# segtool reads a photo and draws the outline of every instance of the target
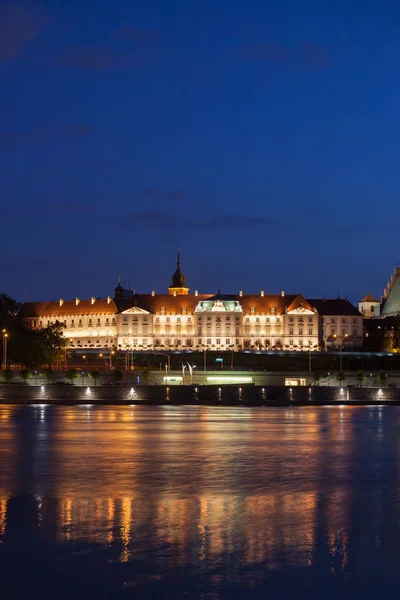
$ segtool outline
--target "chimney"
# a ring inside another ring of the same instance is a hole
[[[64,303],[64,299],[60,299],[59,302],[60,308]]]
[[[75,302],[77,306],[78,304],[79,306],[80,300],[79,298],[75,298]]]
[[[155,295],[155,290],[152,290],[151,295],[153,298]]]
[[[262,298],[263,296],[264,298],[264,290],[261,290],[260,294]]]
[[[243,296],[243,292],[241,289],[239,292],[239,296],[242,297]]]
[[[95,297],[91,297],[91,304],[93,305],[95,302],[96,298]]]
[[[195,290],[195,294],[194,294],[197,298],[198,294],[198,290]]]
[[[285,292],[283,289],[281,292],[281,297],[285,297]]]
[[[107,296],[107,304],[110,304],[112,300],[111,296]]]

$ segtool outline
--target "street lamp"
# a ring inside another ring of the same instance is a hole
[[[167,357],[167,361],[166,370],[168,373],[170,370],[170,355],[165,353],[156,352],[155,355],[161,355]]]
[[[340,339],[340,371],[342,371],[343,370],[342,365],[342,356],[343,344],[343,340],[348,338],[348,334],[347,333],[341,336],[337,336],[335,333],[333,336],[334,339]]]
[[[203,346],[203,370],[205,371],[207,370],[206,365],[206,353],[208,348],[207,346]]]
[[[3,369],[6,369],[7,367],[7,350],[8,334],[6,329],[4,329],[2,330],[3,336]]]

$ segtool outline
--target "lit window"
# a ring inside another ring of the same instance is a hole
[[[180,317],[177,317],[177,323],[180,323],[181,321]]]
[[[167,323],[171,322],[170,321],[170,317],[167,317],[166,320]]]
[[[230,339],[226,339],[225,343],[227,344],[225,345],[230,345],[231,344],[231,340]]]
[[[313,334],[313,329],[311,328],[308,329],[308,334],[311,335]]]
[[[128,321],[128,318],[125,314],[123,317],[123,321],[126,322]]]
[[[257,324],[258,322],[259,324],[260,320],[257,316],[256,321]]]
[[[313,322],[313,318],[311,315],[308,319],[309,323],[312,323]]]
[[[294,318],[293,317],[289,317],[289,322],[293,323],[294,322]]]
[[[220,339],[216,339],[216,344],[219,345],[221,344],[221,340]]]
[[[250,308],[250,312],[253,316],[255,313],[255,308],[256,307],[252,306]]]
[[[165,313],[165,307],[161,307],[161,314],[164,315]]]
[[[211,343],[211,339],[207,339],[207,345],[210,345]]]
[[[293,328],[290,328],[289,331],[289,335],[293,335],[294,331]]]
[[[299,335],[303,335],[303,328],[299,328]]]
[[[289,341],[289,345],[291,345],[292,347],[293,343],[293,339],[290,339]]]

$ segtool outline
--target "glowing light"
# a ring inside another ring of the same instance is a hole
[[[207,384],[217,384],[221,385],[226,384],[253,384],[253,378],[244,376],[207,376]]]

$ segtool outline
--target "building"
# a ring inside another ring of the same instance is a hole
[[[396,267],[394,273],[391,278],[384,292],[382,299],[382,311],[381,313],[383,318],[396,316],[400,314],[400,267]]]
[[[377,300],[369,293],[358,303],[359,311],[365,319],[378,318],[380,317],[381,305],[380,301]]]
[[[207,294],[191,293],[182,270],[178,251],[177,267],[167,294],[138,294],[124,289],[119,281],[113,297],[102,299],[93,297],[89,300],[74,299],[70,301],[27,303],[22,307],[21,316],[26,326],[37,329],[57,320],[64,324],[69,347],[76,350],[97,351],[114,348],[121,351],[144,350],[197,350],[206,348],[218,350],[316,350],[326,347],[330,336],[344,337],[350,346],[362,345],[362,316],[348,300],[308,300],[300,294],[265,294],[264,290],[257,294],[245,294],[241,291],[237,294]]]
[[[319,317],[319,335],[320,345],[322,349],[335,348],[360,348],[363,344],[363,316],[357,308],[346,298],[342,299],[339,297],[336,299],[309,299],[310,304],[317,310]]]

